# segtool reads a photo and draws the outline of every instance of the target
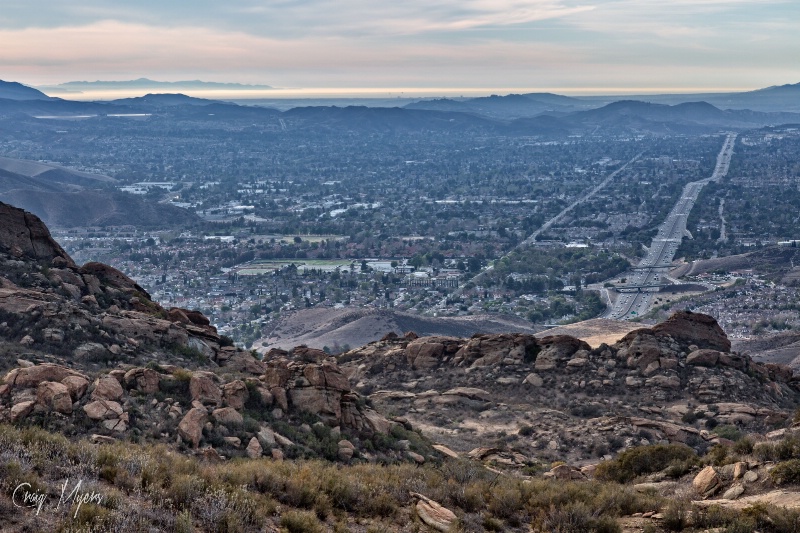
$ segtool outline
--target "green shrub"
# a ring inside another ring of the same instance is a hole
[[[743,437],[740,431],[736,426],[732,425],[718,425],[712,432],[720,437],[733,441],[736,441]]]
[[[620,453],[616,459],[600,463],[594,475],[599,479],[626,483],[639,476],[661,471],[672,465],[685,465],[687,462],[693,464],[698,461],[698,457],[692,449],[685,445],[669,444],[637,447]]]
[[[711,464],[718,466],[722,466],[725,462],[728,455],[729,450],[727,446],[720,444],[715,444],[708,452],[707,457]]]
[[[800,459],[792,459],[778,464],[769,472],[771,480],[778,485],[800,482]]]

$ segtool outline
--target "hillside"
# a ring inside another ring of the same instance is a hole
[[[439,335],[465,337],[478,333],[497,333],[511,331],[534,333],[534,329],[528,321],[505,316],[481,315],[437,318],[379,309],[333,309],[316,307],[297,311],[282,318],[269,334],[257,344],[266,351],[272,348],[288,349],[301,344],[320,349],[326,346],[330,348],[347,346],[354,347],[378,340],[390,332],[400,335],[410,330],[420,335]]]
[[[702,274],[717,271],[734,271],[751,270],[758,274],[777,281],[781,280],[785,283],[797,276],[800,269],[794,266],[800,257],[800,250],[795,247],[773,246],[747,253],[696,261],[684,264],[672,270],[669,274],[674,277],[696,276]]]
[[[130,224],[146,227],[160,227],[197,222],[197,217],[186,210],[170,205],[153,202],[138,196],[107,188],[118,182],[109,176],[77,171],[56,165],[4,157],[0,157],[0,199],[18,206],[37,215],[47,224],[56,227],[72,227],[90,225],[125,225]]]
[[[16,82],[9,82],[0,80],[0,99],[19,100],[50,100],[50,97],[38,90],[21,84]]]

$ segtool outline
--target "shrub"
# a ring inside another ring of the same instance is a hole
[[[734,443],[733,448],[734,453],[741,455],[748,455],[752,453],[754,448],[754,444],[750,438],[746,437],[742,437]]]
[[[693,464],[698,461],[698,457],[692,449],[685,445],[669,444],[637,447],[620,453],[616,459],[600,463],[594,475],[599,479],[625,483],[639,476],[661,471],[672,465],[685,465],[689,463]]]
[[[716,444],[709,450],[708,455],[708,460],[714,465],[720,466],[724,464],[726,459],[728,456],[728,447],[724,445],[720,444]]]
[[[776,454],[775,447],[775,443],[763,442],[754,445],[753,452],[756,458],[762,461],[769,461],[774,460]]]
[[[793,483],[800,481],[800,459],[792,459],[778,464],[769,472],[771,480],[778,485]]]
[[[289,533],[321,533],[323,530],[315,514],[307,511],[288,511],[281,516],[280,525],[288,530]]]
[[[720,437],[733,441],[736,441],[742,438],[742,434],[736,426],[732,425],[720,425],[715,428],[713,432]]]
[[[668,505],[664,513],[662,523],[665,529],[669,531],[681,531],[688,525],[687,515],[688,509],[688,505],[685,501],[677,500],[673,500]]]

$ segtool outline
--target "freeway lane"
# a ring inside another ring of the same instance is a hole
[[[648,311],[654,295],[665,282],[667,270],[674,258],[675,252],[686,232],[688,217],[702,189],[708,182],[717,180],[727,174],[735,143],[736,133],[728,135],[718,156],[714,172],[711,177],[687,184],[684,188],[681,196],[659,229],[659,233],[653,240],[647,254],[634,269],[627,273],[627,283],[618,287],[619,295],[613,307],[606,313],[605,317],[626,320],[640,316]]]

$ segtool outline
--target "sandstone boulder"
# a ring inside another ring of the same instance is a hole
[[[159,390],[160,378],[158,372],[149,368],[135,368],[128,371],[124,376],[123,381],[129,389],[133,388],[145,394],[156,394]]]
[[[321,388],[313,387],[304,387],[300,388],[293,388],[288,393],[289,398],[294,408],[300,410],[315,414],[331,422],[340,420],[342,415],[341,404],[342,393]]]
[[[246,451],[247,456],[253,459],[260,458],[263,452],[263,448],[256,437],[252,437],[249,442]]]
[[[694,366],[713,367],[717,365],[721,355],[719,351],[710,349],[700,349],[692,352],[687,356],[686,363],[687,365]]]
[[[491,394],[487,391],[482,389],[471,387],[456,387],[441,394],[448,395],[459,396],[470,399],[485,402],[491,402]]]
[[[462,362],[466,366],[481,367],[495,365],[507,360],[519,363],[532,361],[540,349],[534,335],[512,334],[476,334],[471,338],[455,353],[455,359]]]
[[[415,509],[418,516],[425,524],[438,531],[445,532],[449,531],[457,519],[456,515],[451,511],[438,503],[418,493],[411,493],[412,497],[418,500]]]
[[[627,362],[628,367],[644,370],[653,363],[657,363],[662,354],[662,350],[657,338],[651,331],[644,329],[640,329],[630,333],[623,338],[622,343],[627,343]]]
[[[718,491],[722,486],[722,481],[716,470],[713,466],[707,466],[698,473],[695,477],[692,484],[695,492],[703,498],[708,498]]]
[[[722,496],[722,499],[727,500],[735,500],[745,492],[744,486],[740,484],[732,485],[728,490],[726,490]]]
[[[24,418],[30,414],[36,405],[36,401],[32,400],[20,402],[12,406],[10,410],[10,418],[13,423]]]
[[[353,456],[355,452],[355,446],[348,440],[342,439],[338,444],[338,458],[342,461],[349,461]]]
[[[248,388],[244,382],[240,380],[235,380],[222,386],[222,393],[225,405],[226,405],[234,409],[242,409],[249,396]]]
[[[253,357],[250,353],[238,352],[232,354],[228,357],[219,357],[224,355],[224,352],[220,352],[217,357],[217,360],[220,365],[232,371],[256,375],[262,375],[267,369],[267,365]],[[194,338],[190,337],[190,341]]]
[[[61,380],[61,383],[65,385],[69,391],[71,397],[74,402],[82,398],[88,390],[89,382],[87,379],[82,376],[72,375]]]
[[[585,480],[586,478],[580,469],[563,464],[553,467],[550,471],[553,478],[566,481],[575,480]]]
[[[220,390],[215,381],[215,375],[209,372],[194,372],[190,380],[190,393],[193,401],[198,401],[204,404],[222,405],[222,395]]]
[[[4,383],[10,384],[14,388],[23,388],[36,387],[40,382],[47,381],[60,382],[65,378],[69,376],[78,376],[88,380],[83,374],[63,366],[51,363],[44,363],[30,367],[14,369],[7,374],[4,379]]]
[[[38,261],[47,266],[53,265],[55,260],[59,260],[55,264],[76,268],[77,266],[67,254],[52,238],[48,229],[40,219],[31,213],[4,203],[0,202],[0,250],[4,251],[17,258],[26,257]]]
[[[412,368],[422,370],[431,369],[437,366],[444,352],[444,345],[429,338],[423,338],[410,342],[406,349],[407,358]]]
[[[266,449],[272,448],[276,443],[275,433],[270,428],[262,427],[256,435],[265,450]]]
[[[668,335],[677,341],[684,344],[693,344],[700,348],[707,348],[717,350],[721,352],[729,352],[731,348],[731,343],[722,329],[714,318],[705,314],[686,311],[677,311],[665,321],[653,327],[652,332],[657,336]]]
[[[198,408],[191,408],[178,425],[178,434],[185,442],[189,443],[196,449],[202,437],[202,431],[207,419],[207,410]]]
[[[130,293],[139,293],[138,297],[146,297],[149,301],[149,294],[140,286],[122,272],[106,264],[95,262],[88,262],[79,269],[80,274],[85,275],[92,276],[98,279],[102,285],[109,286]],[[159,305],[152,302],[150,302],[155,308],[160,309]]]
[[[212,417],[216,423],[220,424],[229,428],[241,427],[243,424],[243,416],[232,407],[226,407],[224,408],[217,409],[212,412]]]
[[[347,378],[342,372],[337,365],[325,362],[319,365],[306,365],[303,371],[303,375],[309,382],[313,386],[339,391],[346,392],[351,391],[349,382]]]
[[[95,420],[113,419],[118,418],[123,414],[123,408],[118,402],[107,400],[96,400],[83,406],[83,410],[90,419]]]
[[[544,383],[542,378],[537,374],[531,373],[524,379],[523,383],[527,384],[534,387],[541,387]]]
[[[554,369],[571,358],[579,350],[591,350],[591,347],[585,342],[570,336],[562,335],[555,335],[553,336],[548,336],[538,339],[540,350],[535,359],[534,368],[541,371]]]
[[[69,390],[66,385],[56,382],[41,382],[37,389],[37,402],[44,407],[63,414],[72,414],[72,399]]]
[[[94,400],[108,400],[115,401],[120,399],[124,393],[121,385],[114,377],[106,376],[97,379],[94,383],[94,388],[91,397]]]
[[[294,358],[299,361],[309,363],[317,363],[322,361],[328,357],[328,354],[321,350],[313,348],[309,348],[308,346],[298,346],[293,349],[291,353]]]

